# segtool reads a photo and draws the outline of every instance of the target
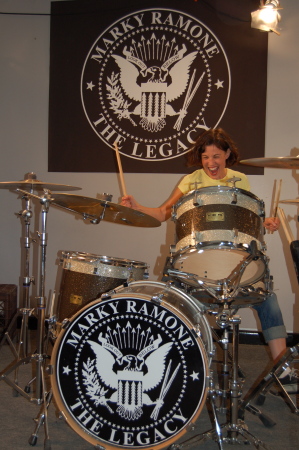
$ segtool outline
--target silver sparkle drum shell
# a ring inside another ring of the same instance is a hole
[[[196,274],[200,277],[215,280],[220,280],[228,277],[235,271],[239,269],[250,252],[250,245],[253,240],[261,257],[247,266],[241,280],[241,285],[247,285],[261,279],[264,275],[266,268],[263,252],[265,249],[263,219],[264,221],[264,203],[253,194],[242,189],[218,186],[198,189],[190,192],[182,197],[174,207],[173,217],[176,227],[176,238],[175,251],[173,257],[173,265],[175,269]]]
[[[62,272],[60,279],[59,294],[57,306],[57,316],[60,321],[73,315],[85,305],[90,302],[98,298],[104,293],[122,284],[126,281],[140,280],[148,276],[148,265],[144,262],[137,261],[115,257],[98,255],[94,254],[75,251],[63,251],[60,261]]]

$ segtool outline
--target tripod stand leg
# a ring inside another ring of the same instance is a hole
[[[273,376],[278,387],[280,388],[280,392],[285,401],[288,405],[293,413],[298,414],[299,414],[299,410],[282,384],[280,380],[274,372]]]
[[[0,344],[0,351],[6,340],[7,340],[13,352],[15,357],[17,357],[17,353],[13,344],[10,334],[13,328],[15,327],[19,313],[18,310],[12,318],[6,330],[1,339]]]
[[[298,414],[299,410],[293,401],[284,388],[280,381],[279,377],[283,372],[289,365],[298,354],[299,350],[299,344],[298,344],[286,351],[285,353],[277,363],[273,365],[270,371],[261,381],[255,388],[248,392],[239,406],[239,417],[244,417],[245,409],[250,412],[256,415],[256,409],[250,405],[251,400],[257,397],[257,404],[261,405],[265,402],[266,395],[270,388],[273,383],[276,383],[284,399],[290,408],[292,412]],[[269,426],[268,423],[275,423],[267,418],[259,411],[259,414],[258,414],[264,425]]]
[[[216,398],[217,396],[213,385],[211,380],[210,385],[210,391],[209,398],[213,413],[215,430],[214,435],[218,444],[220,450],[223,450],[223,441],[222,430],[219,421],[218,417],[218,413],[216,405]]]
[[[177,450],[186,449],[190,447],[195,443],[199,444],[205,442],[209,440],[213,440],[217,442],[219,450],[223,450],[223,443],[222,428],[219,421],[218,417],[218,413],[216,403],[217,394],[214,387],[213,376],[211,372],[209,380],[209,391],[207,400],[211,406],[213,415],[214,428],[206,432],[197,435],[185,441],[180,444],[174,444],[170,446],[170,450]]]
[[[239,334],[239,330],[240,318],[234,314],[232,317],[229,317],[229,323],[231,323],[233,327],[232,340],[232,354],[233,358],[232,371],[232,375],[230,385],[231,400],[230,417],[230,423],[227,423],[224,428],[227,430],[227,438],[223,438],[225,443],[234,444],[241,443],[246,444],[253,443],[257,449],[263,448],[267,449],[267,446],[262,441],[258,439],[249,432],[244,422],[240,420],[238,416],[239,410],[238,406],[241,395],[241,386],[238,379],[238,356]],[[241,442],[239,438],[241,436],[245,441]]]
[[[44,404],[43,404],[39,414],[35,420],[36,422],[36,426],[33,433],[32,434],[29,439],[28,442],[31,446],[35,446],[37,442],[38,437],[38,433],[40,429],[41,426],[44,425],[45,435],[44,447],[46,450],[50,450],[51,449],[51,445],[49,436],[48,423],[48,417],[47,413],[52,399],[53,394],[51,389],[45,396]]]
[[[262,448],[266,450],[271,450],[264,442],[257,438],[252,434],[243,426],[239,426],[236,428],[236,432],[239,436],[240,434],[244,439],[243,444],[248,445],[252,444],[259,450]],[[230,440],[225,439],[224,438],[224,442],[227,442],[232,443],[228,441]],[[234,443],[240,443],[237,439]]]
[[[8,342],[10,349],[15,357],[14,366],[15,366],[14,383],[17,387],[19,384],[18,379],[19,373],[19,369],[20,365],[26,364],[31,361],[31,357],[28,358],[29,355],[28,350],[28,330],[29,328],[28,323],[29,317],[33,310],[23,308],[16,312],[16,313],[12,319],[1,343],[1,345],[4,344],[5,340]],[[12,338],[10,335],[11,331],[16,324],[18,317],[22,317],[21,327],[19,337],[19,339],[16,346],[12,340]],[[16,396],[20,393],[18,389],[13,389],[13,395]],[[24,392],[28,393],[29,392],[26,387]],[[6,373],[5,369],[2,373]],[[11,373],[10,369],[7,373]],[[11,366],[10,364],[8,370]]]

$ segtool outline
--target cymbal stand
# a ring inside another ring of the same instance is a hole
[[[47,357],[44,353],[45,320],[46,301],[45,294],[45,279],[46,257],[47,235],[46,231],[47,215],[48,214],[51,196],[48,190],[44,190],[45,192],[44,196],[39,198],[42,205],[42,231],[37,233],[40,239],[41,253],[40,263],[39,296],[37,299],[38,327],[37,332],[37,350],[36,354],[32,356],[37,365],[36,376],[36,388],[37,404],[43,404],[41,416],[42,420],[38,421],[34,433],[29,437],[29,445],[35,445],[37,437],[37,431],[43,422],[45,434],[44,448],[50,450],[51,448],[48,427],[47,412],[52,396],[51,390],[47,393],[44,370],[44,364]]]
[[[44,412],[45,444],[45,448],[50,448],[50,442],[48,433],[47,416],[47,405],[48,401],[47,397],[44,370],[44,363],[47,357],[44,353],[45,317],[46,300],[45,297],[45,270],[46,256],[47,236],[46,229],[47,215],[51,198],[51,196],[46,189],[44,195],[40,197],[30,193],[29,196],[39,199],[42,206],[42,231],[37,233],[40,240],[41,253],[40,260],[39,289],[39,296],[36,298],[37,302],[37,317],[38,321],[37,336],[37,348],[36,353],[29,355],[13,364],[10,365],[7,370],[1,372],[1,379],[11,386],[28,400],[39,405],[44,404]],[[30,396],[15,383],[12,382],[7,376],[16,368],[22,364],[26,364],[34,361],[36,364],[36,395],[35,399]],[[20,189],[16,190],[26,195],[28,193]]]
[[[40,239],[41,253],[41,257],[39,285],[39,297],[37,297],[37,312],[38,318],[37,341],[37,352],[34,356],[37,362],[36,386],[37,397],[40,401],[42,398],[42,379],[43,365],[45,357],[43,353],[43,346],[45,330],[45,310],[46,306],[45,291],[45,269],[46,255],[47,237],[46,230],[47,214],[49,209],[50,195],[47,190],[43,197],[39,198],[42,205],[42,231],[37,233]]]
[[[21,358],[21,351],[23,356],[28,356],[28,324],[29,316],[33,314],[34,309],[30,307],[30,300],[29,291],[31,283],[34,283],[34,277],[30,277],[29,271],[30,249],[30,220],[32,216],[31,204],[31,200],[26,191],[23,197],[21,198],[25,200],[26,205],[24,210],[17,214],[24,219],[25,230],[24,245],[25,250],[24,265],[23,288],[22,294],[23,304],[22,308],[18,308],[16,313],[10,322],[8,327],[0,343],[0,349],[6,340],[7,340],[16,358]],[[19,342],[17,350],[13,343],[10,335],[15,326],[21,312],[22,318]]]

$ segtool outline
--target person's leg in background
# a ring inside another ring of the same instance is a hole
[[[257,311],[261,324],[264,337],[266,342],[269,346],[272,358],[274,363],[278,362],[285,352],[287,348],[286,343],[287,334],[282,315],[277,299],[276,294],[272,292],[264,301],[252,307]],[[299,392],[299,377],[295,369],[289,367],[280,375],[280,380],[288,393],[295,393]]]

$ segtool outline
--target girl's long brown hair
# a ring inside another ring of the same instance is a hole
[[[230,148],[230,154],[226,161],[226,166],[230,167],[239,162],[239,155],[238,150],[236,145],[229,135],[221,128],[214,129],[210,129],[203,132],[197,139],[194,145],[190,151],[186,155],[188,167],[197,166],[202,167],[202,162],[201,157],[206,148],[206,146],[213,145],[222,150],[226,151]]]

